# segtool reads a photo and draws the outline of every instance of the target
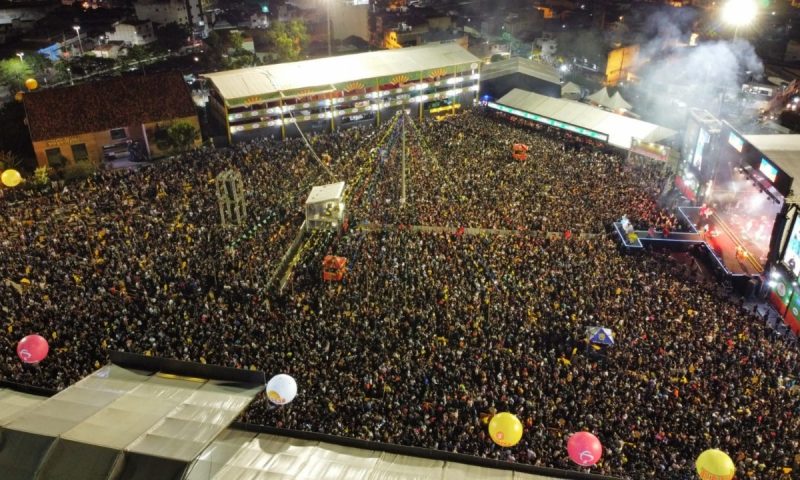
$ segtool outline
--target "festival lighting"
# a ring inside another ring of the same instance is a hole
[[[749,25],[754,19],[758,10],[757,4],[752,0],[729,0],[722,8],[722,18],[725,23],[737,28]]]

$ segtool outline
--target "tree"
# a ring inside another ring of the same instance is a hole
[[[34,172],[33,183],[36,186],[40,188],[46,186],[50,183],[50,169],[46,166],[42,166],[36,168]]]
[[[271,51],[278,61],[293,61],[302,58],[302,54],[308,43],[309,37],[304,23],[296,20],[288,22],[274,22],[268,31],[266,35]]]
[[[156,146],[161,150],[173,154],[188,150],[194,146],[196,141],[200,138],[200,133],[192,124],[185,122],[176,122],[160,132],[156,132],[155,139]]]
[[[238,31],[232,31],[229,35],[228,41],[231,47],[234,51],[239,50],[243,48],[243,43],[244,39],[242,34]]]
[[[0,83],[13,87],[22,88],[25,80],[33,75],[33,70],[28,62],[15,57],[13,58],[0,61]]]
[[[146,47],[139,45],[134,45],[130,47],[129,46],[127,56],[132,64],[134,64],[137,68],[141,68],[144,73],[146,73],[144,68],[145,62],[150,56],[150,55]]]
[[[172,22],[157,28],[156,32],[157,40],[160,47],[166,50],[177,51],[188,44],[187,40],[190,36],[190,30],[187,26],[179,24],[175,22]]]
[[[34,158],[35,158],[30,137],[29,131],[25,123],[25,112],[22,103],[14,101],[6,104],[0,107],[0,144],[0,151],[11,151],[19,158],[23,159],[23,163],[27,165],[31,165],[35,164]]]
[[[0,151],[0,171],[7,169],[18,169],[22,162],[22,161],[18,155],[11,151]]]

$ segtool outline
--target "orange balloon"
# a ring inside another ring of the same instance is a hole
[[[17,102],[22,102],[23,98],[24,98],[24,94],[22,91],[18,91],[17,93],[16,91],[15,97],[14,97]]]
[[[32,78],[30,78],[25,81],[25,85],[30,91],[34,90],[38,87],[38,83],[36,79]]]

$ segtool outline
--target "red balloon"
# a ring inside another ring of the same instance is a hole
[[[595,465],[600,459],[602,455],[602,446],[598,438],[594,435],[588,432],[577,432],[570,436],[567,443],[567,448],[570,459],[577,464],[581,466],[587,467]]]
[[[49,345],[46,339],[39,335],[35,334],[24,337],[17,345],[17,356],[25,363],[34,364],[43,360],[47,355],[49,351]]]

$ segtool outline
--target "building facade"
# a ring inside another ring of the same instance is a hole
[[[424,116],[444,117],[472,104],[477,100],[480,76],[478,58],[454,42],[399,49],[348,55],[207,74],[203,75],[209,82],[209,104],[212,115],[225,129],[230,142],[263,136],[282,138],[296,135],[298,126],[304,132],[324,132],[356,125],[377,124],[392,117],[398,110],[405,109],[420,120]]]
[[[166,154],[158,148],[158,138],[171,125],[181,122],[190,124],[200,131],[200,125],[188,86],[178,72],[137,77],[122,77],[67,87],[47,89],[30,93],[24,96],[24,107],[38,166],[60,167],[80,162],[99,163],[124,156],[160,157]],[[200,144],[199,135],[196,144]]]
[[[107,33],[108,41],[113,42],[117,41],[122,43],[127,46],[138,46],[150,44],[156,40],[152,22],[148,20],[135,20],[133,21],[118,22],[113,25],[113,31]]]

